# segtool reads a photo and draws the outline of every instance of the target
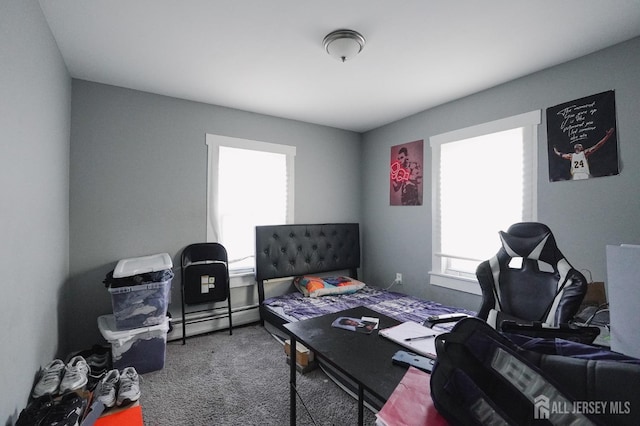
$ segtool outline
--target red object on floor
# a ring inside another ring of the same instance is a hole
[[[123,410],[121,410],[111,413],[107,413],[99,418],[97,420],[94,425],[97,426],[142,426],[144,425],[143,421],[142,408],[139,404],[134,406]]]

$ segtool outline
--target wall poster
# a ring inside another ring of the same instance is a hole
[[[422,205],[423,199],[423,140],[416,141],[394,146],[391,147],[390,174],[390,205]]]
[[[616,128],[615,91],[608,91],[565,103],[547,109],[547,128],[549,167],[549,181],[578,180],[619,174],[619,167]]]

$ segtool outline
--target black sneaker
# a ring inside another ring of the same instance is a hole
[[[54,401],[52,395],[44,395],[44,396],[34,399],[28,404],[26,408],[22,410],[16,423],[16,426],[43,426],[47,424],[44,421],[46,417],[52,409],[54,405]]]
[[[111,346],[96,345],[92,345],[92,348],[81,351],[71,355],[68,360],[78,355],[83,357],[91,368],[91,371],[97,371],[104,370],[109,371],[111,368],[111,353],[112,351]]]
[[[53,426],[78,426],[83,415],[88,401],[73,391],[64,395],[61,400],[56,403],[46,417],[42,425]]]
[[[93,369],[88,376],[88,380],[87,389],[88,390],[92,392],[95,392],[101,380],[107,375],[109,370],[103,369],[105,370],[95,371],[94,373]]]

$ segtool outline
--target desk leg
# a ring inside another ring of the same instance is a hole
[[[290,367],[290,425],[295,426],[296,424],[296,361],[296,342],[295,338],[291,337],[290,342],[290,355],[289,359]]]
[[[364,393],[362,385],[358,385],[358,424],[359,426],[363,426],[364,424]]]

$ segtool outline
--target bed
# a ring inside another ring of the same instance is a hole
[[[322,224],[256,226],[256,273],[261,321],[286,334],[283,325],[289,322],[302,320],[359,306],[364,306],[398,320],[423,322],[428,316],[460,312],[475,316],[475,312],[453,307],[368,285],[358,280],[358,269],[360,265],[360,233],[358,223],[332,223]],[[331,290],[327,295],[312,297],[303,294],[304,287],[299,284],[312,277],[318,277],[333,280],[340,277],[347,277],[358,288],[354,291]],[[287,278],[279,287],[281,294],[268,295],[268,287],[272,281]]]
[[[281,342],[289,336],[283,324],[307,319],[359,306],[364,306],[402,322],[407,321],[423,322],[428,316],[452,313],[476,314],[470,311],[445,305],[368,285],[358,280],[358,269],[360,265],[360,240],[359,225],[354,223],[260,226],[256,227],[256,277],[258,289],[260,318],[265,328]],[[311,297],[303,294],[304,286],[300,285],[303,279],[313,280],[317,277],[330,282],[342,281],[344,276],[358,287],[356,291],[335,290],[336,294],[327,294],[317,297]],[[358,387],[330,365],[320,362],[319,366],[336,384],[356,398]],[[374,411],[379,410],[385,403],[365,393],[365,404]],[[451,322],[443,328],[452,327]]]

